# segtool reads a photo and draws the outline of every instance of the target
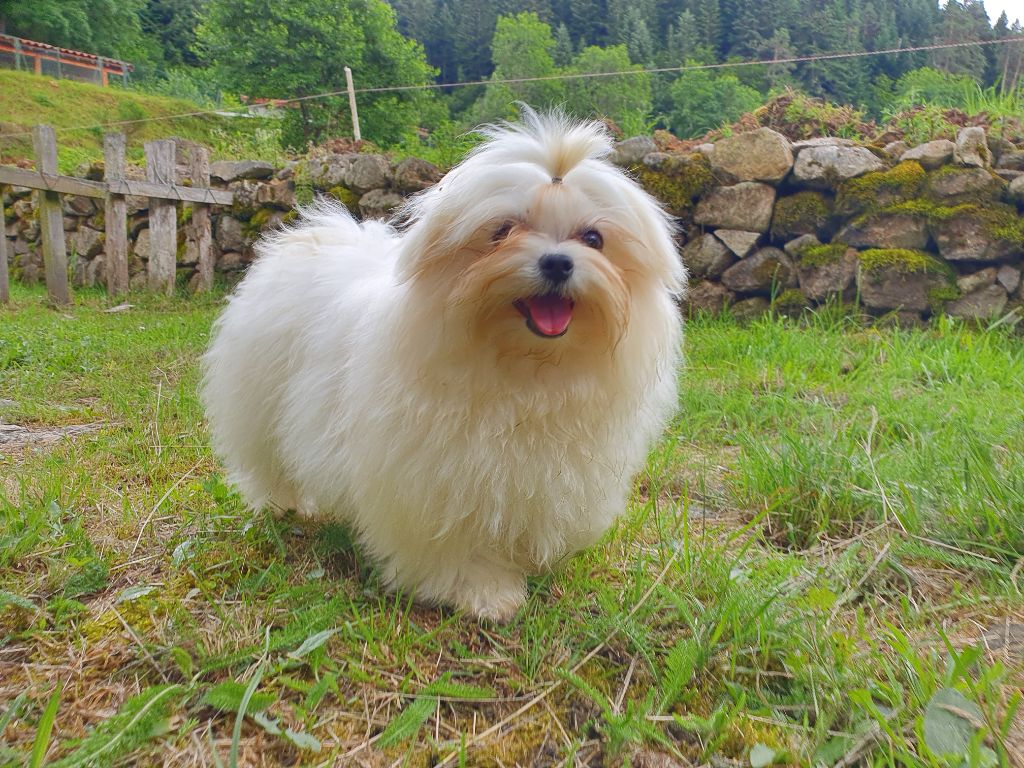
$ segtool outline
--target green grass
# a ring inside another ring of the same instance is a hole
[[[79,292],[77,305],[61,313],[46,308],[41,290],[15,287],[13,307],[0,312],[0,421],[34,430],[93,427],[49,444],[0,451],[0,765],[27,765],[40,750],[43,764],[349,765],[636,765],[661,753],[677,760],[929,766],[1009,764],[1021,754],[1022,649],[980,637],[1024,622],[1020,565],[1024,544],[1024,342],[1003,327],[985,330],[943,322],[926,331],[875,330],[827,312],[802,322],[768,318],[747,326],[702,318],[689,323],[679,414],[642,473],[627,513],[602,543],[532,584],[529,602],[507,626],[481,625],[457,613],[427,609],[381,591],[373,570],[341,526],[318,528],[247,514],[218,474],[196,396],[197,362],[221,299],[132,297],[132,309],[111,314],[102,293]]]
[[[103,159],[103,133],[124,132],[128,138],[128,161],[142,165],[144,141],[175,137],[201,143],[211,148],[213,160],[236,158],[280,161],[282,157],[278,136],[278,121],[258,118],[230,118],[217,115],[206,115],[132,123],[104,128],[91,127],[110,123],[165,118],[210,109],[185,100],[147,94],[118,87],[106,87],[9,70],[0,70],[0,91],[3,95],[3,110],[0,116],[0,162],[7,164],[34,158],[31,135],[23,135],[39,123],[51,124],[57,132],[58,164],[62,173],[73,173],[80,164]]]

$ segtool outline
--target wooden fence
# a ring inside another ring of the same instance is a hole
[[[125,179],[125,138],[123,134],[107,134],[104,138],[104,182],[61,175],[57,172],[57,150],[54,130],[48,125],[38,125],[33,131],[36,171],[0,165],[0,204],[4,198],[5,184],[35,189],[47,289],[51,301],[59,306],[70,303],[67,254],[60,193],[104,199],[106,285],[111,296],[128,291],[128,227],[126,195],[148,197],[151,253],[147,265],[147,285],[153,290],[171,294],[175,285],[177,245],[177,202],[190,202],[194,208],[187,236],[194,242],[198,256],[198,290],[208,290],[212,283],[214,267],[209,205],[231,205],[233,192],[209,188],[209,159],[207,149],[193,145],[189,160],[190,187],[175,183],[175,142],[171,140],[150,141],[145,144],[146,181]],[[0,238],[0,302],[8,302],[8,243],[5,235]]]

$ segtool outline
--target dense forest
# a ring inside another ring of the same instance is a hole
[[[663,126],[682,136],[697,136],[762,103],[769,95],[790,88],[879,117],[913,103],[932,101],[956,108],[977,93],[1019,94],[1024,66],[1024,45],[1019,43],[948,48],[912,53],[787,63],[786,58],[1020,37],[1024,31],[1004,14],[991,23],[982,0],[861,0],[391,0],[289,0],[33,0],[0,0],[0,24],[8,33],[130,60],[136,65],[135,87],[220,105],[241,97],[288,99],[344,89],[343,66],[351,66],[360,88],[487,81],[482,85],[360,94],[364,133],[383,145],[398,143],[420,129],[442,131],[508,115],[518,99],[539,106],[558,104],[573,112],[608,117],[628,135]],[[289,112],[286,141],[294,146],[346,131],[345,102],[338,97],[299,100]],[[702,70],[699,65],[777,60],[775,64]],[[599,72],[629,72],[615,77],[571,77]],[[551,78],[527,82],[500,83],[521,78]]]

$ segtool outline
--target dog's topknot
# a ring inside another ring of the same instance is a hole
[[[552,179],[561,180],[575,167],[585,160],[605,158],[612,150],[611,137],[601,123],[576,120],[557,110],[540,113],[525,105],[521,105],[520,123],[507,122],[484,126],[477,130],[489,140],[472,151],[470,157],[486,154],[489,160],[496,163],[513,162],[530,162],[546,170]]]

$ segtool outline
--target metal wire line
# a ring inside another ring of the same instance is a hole
[[[484,85],[517,84],[532,82],[626,76],[735,68],[836,60],[960,48],[1018,43],[1024,43],[1024,37],[1010,37],[1001,39],[944,43],[866,51],[853,51],[767,59],[629,70],[612,72],[570,73],[528,77],[469,81],[355,88],[353,93],[361,94],[455,88]],[[209,109],[163,116],[116,121],[96,124],[54,128],[57,133],[99,129],[219,114],[235,111],[249,111],[249,106],[230,109]],[[275,107],[346,95],[347,89],[343,89],[273,101]],[[0,140],[31,136],[31,131],[0,135]]]

